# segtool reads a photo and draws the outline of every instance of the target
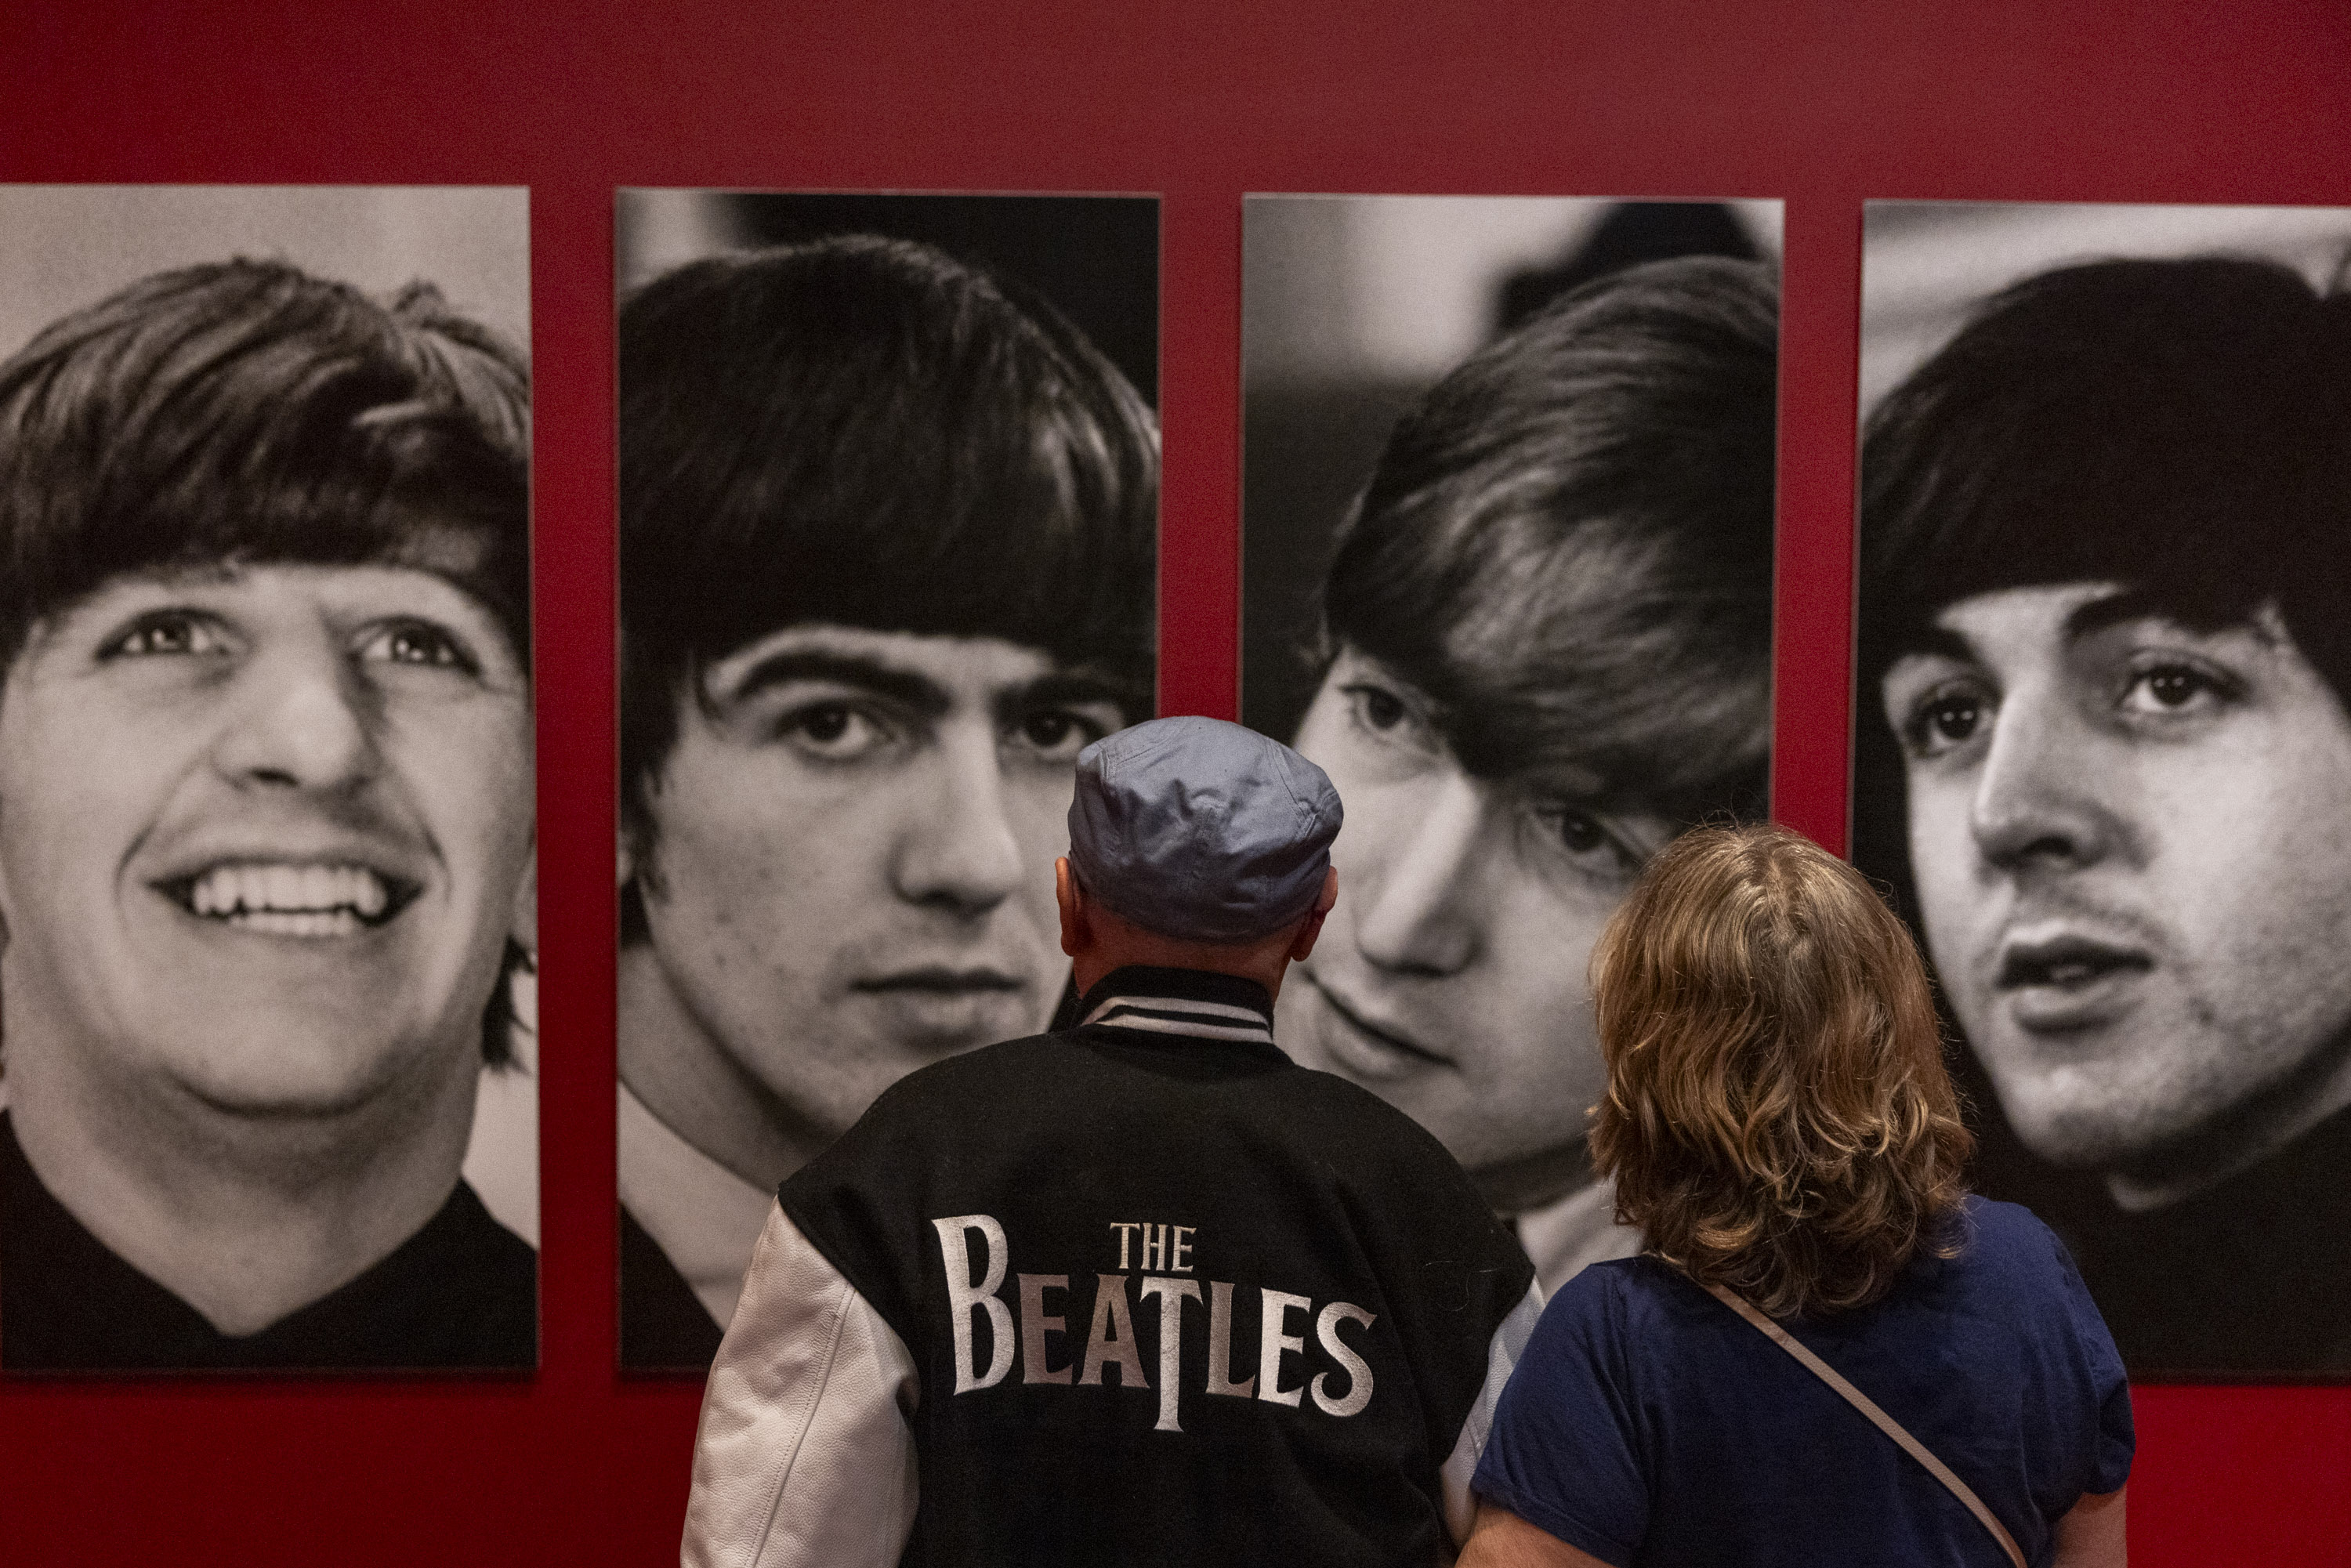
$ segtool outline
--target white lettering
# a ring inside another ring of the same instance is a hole
[[[1188,1239],[1197,1228],[1178,1225],[1173,1228],[1175,1239],[1169,1266],[1171,1272],[1190,1273],[1193,1268],[1185,1259],[1192,1245]]]
[[[1120,1232],[1121,1247],[1118,1267],[1122,1271],[1128,1268],[1128,1250],[1130,1233],[1139,1228],[1139,1222],[1113,1222],[1109,1228]]]
[[[1102,1274],[1098,1276],[1098,1290],[1082,1370],[1077,1382],[1084,1385],[1100,1385],[1104,1365],[1114,1361],[1121,1369],[1121,1387],[1148,1387],[1135,1339],[1126,1286],[1127,1275]]]
[[[1158,1323],[1159,1371],[1159,1407],[1155,1431],[1181,1431],[1177,1417],[1180,1373],[1182,1303],[1186,1300],[1199,1301],[1200,1290],[1197,1281],[1155,1277],[1144,1280],[1139,1288],[1142,1295],[1160,1298]]]
[[[1166,1235],[1168,1228],[1165,1224],[1154,1225],[1146,1222],[1142,1228],[1141,1268],[1145,1270],[1165,1270],[1166,1266]]]
[[[1251,1397],[1257,1384],[1254,1376],[1236,1382],[1229,1378],[1233,1284],[1226,1281],[1211,1281],[1208,1365],[1205,1391],[1207,1395]]]
[[[997,1219],[982,1214],[934,1219],[940,1239],[950,1307],[956,1375],[956,1394],[995,1386],[1009,1371],[1014,1354],[1010,1308],[993,1294],[1003,1283],[1008,1262],[1008,1247],[1003,1228]],[[971,1308],[985,1309],[991,1330],[990,1359],[984,1375],[974,1365]],[[978,1230],[987,1245],[987,1260],[983,1278],[973,1279],[967,1231]]]
[[[1021,1319],[1021,1343],[1024,1384],[1070,1384],[1072,1378],[1072,1367],[1050,1368],[1045,1335],[1048,1330],[1066,1334],[1065,1319],[1060,1315],[1047,1315],[1043,1311],[1043,1291],[1048,1289],[1067,1290],[1068,1276],[1021,1274],[1018,1276]]]
[[[1292,1311],[1311,1311],[1311,1303],[1308,1297],[1262,1288],[1258,1384],[1259,1399],[1295,1406],[1300,1406],[1305,1385],[1284,1391],[1278,1386],[1281,1354],[1287,1351],[1303,1353],[1303,1337],[1283,1333],[1287,1314]]]
[[[1341,1341],[1336,1327],[1341,1319],[1353,1320],[1367,1330],[1375,1320],[1374,1314],[1349,1302],[1334,1301],[1324,1307],[1317,1319],[1317,1336],[1322,1347],[1336,1360],[1350,1380],[1346,1395],[1334,1400],[1326,1393],[1330,1374],[1316,1375],[1311,1383],[1312,1396],[1318,1406],[1336,1418],[1358,1415],[1369,1403],[1374,1384],[1371,1371],[1364,1360]]]

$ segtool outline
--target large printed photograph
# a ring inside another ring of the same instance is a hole
[[[621,701],[618,1161],[622,1366],[701,1374],[716,1351],[777,1187],[908,1071],[956,1052],[1046,1029],[1070,989],[1052,889],[1081,748],[1153,714],[1156,670],[1158,203],[1141,197],[783,193],[632,189],[618,202]]]
[[[1278,998],[1276,1038],[1295,1061],[1360,1082],[1437,1134],[1513,1227],[1550,1291],[1586,1264],[1639,1249],[1585,1154],[1586,1113],[1604,1087],[1586,970],[1593,941],[1647,858],[1691,825],[1768,815],[1781,212],[1777,203],[1623,202],[1517,197],[1260,197],[1249,199],[1244,219],[1242,718],[1318,762],[1341,790],[1347,820],[1333,850],[1341,894],[1318,946]]]
[[[1983,1134],[1978,1186],[2033,1207],[2063,1235],[2137,1378],[2344,1376],[2351,1355],[2351,209],[1877,203],[1866,210],[1853,844],[1856,862],[1896,890],[1927,946],[1975,1090]]]
[[[536,867],[531,636],[528,197],[521,189],[0,186],[0,1368],[9,1373],[528,1370],[537,1365]]]

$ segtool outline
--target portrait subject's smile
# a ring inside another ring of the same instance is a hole
[[[536,1364],[536,804],[530,627],[529,361],[496,321],[458,314],[423,267],[462,255],[502,257],[458,275],[499,320],[528,320],[527,207],[514,192],[57,187],[50,225],[11,205],[9,234],[67,248],[61,288],[121,264],[106,236],[131,224],[176,260],[44,327],[0,375],[0,1072],[1,1367],[54,1370],[528,1367]],[[256,253],[316,253],[316,233],[343,235],[345,258],[396,287],[382,296]]]
[[[0,709],[6,745],[0,831],[12,867],[5,888],[14,1027],[71,1030],[156,1065],[210,1103],[285,1106],[359,1103],[401,1070],[428,1057],[450,1073],[473,1071],[482,1002],[521,910],[532,847],[528,678],[493,613],[449,580],[411,568],[287,566],[120,579],[54,619],[20,658]]]
[[[154,884],[160,891],[195,915],[257,935],[309,938],[354,935],[387,923],[413,900],[418,889],[415,883],[396,883],[367,866],[349,863],[307,864],[246,862],[220,865],[197,876]]]

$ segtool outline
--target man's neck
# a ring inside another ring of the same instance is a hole
[[[1480,1166],[1468,1173],[1483,1197],[1499,1213],[1510,1215],[1553,1204],[1573,1195],[1589,1190],[1596,1181],[1586,1141],[1580,1137],[1530,1154]]]
[[[677,997],[650,944],[640,943],[622,947],[618,969],[618,1059],[620,1078],[653,1115],[685,1142],[756,1187],[770,1191],[831,1143],[838,1129],[820,1128],[793,1115],[764,1086],[745,1072]]]
[[[1144,942],[1107,943],[1072,958],[1072,979],[1081,996],[1090,995],[1109,975],[1124,968],[1156,968],[1217,974],[1252,982],[1266,991],[1270,1002],[1278,996],[1288,964],[1286,957],[1267,961],[1261,954],[1247,949],[1223,949],[1207,945],[1168,942],[1158,944]]]
[[[1262,984],[1252,977],[1224,971],[1179,966],[1150,966],[1128,965],[1111,971],[1078,995],[1078,1016],[1081,1019],[1107,1002],[1123,998],[1207,1001],[1257,1009],[1266,1013],[1269,1030],[1274,1005]]]
[[[105,1247],[176,1295],[225,1335],[255,1333],[359,1277],[425,1227],[455,1189],[470,1132],[477,1063],[394,1103],[386,1095],[356,1109],[319,1115],[245,1114],[221,1110],[176,1085],[144,1085],[138,1093],[89,1080],[65,1055],[43,1051],[20,1036],[11,1040],[8,1113],[25,1157],[49,1193]]]

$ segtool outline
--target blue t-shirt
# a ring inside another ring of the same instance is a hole
[[[2006,1564],[2006,1554],[1959,1500],[1834,1390],[1727,1306],[1656,1258],[1640,1257],[1590,1266],[1552,1300],[1503,1395],[1473,1486],[1481,1497],[1618,1568],[1705,1564],[1719,1568],[1832,1568],[1838,1564]],[[1851,1312],[1788,1324],[1796,1337],[1882,1407],[1975,1490],[2037,1566],[2053,1556],[2053,1523],[2085,1493],[2109,1493],[2125,1484],[2135,1444],[2127,1384],[2112,1340],[2061,1242],[2024,1207],[1969,1197],[1959,1256],[1916,1260],[1885,1299]]]

